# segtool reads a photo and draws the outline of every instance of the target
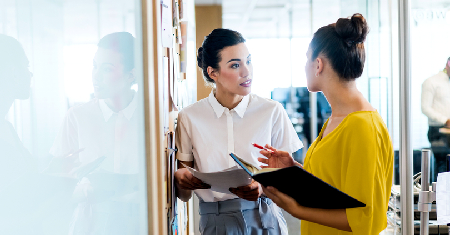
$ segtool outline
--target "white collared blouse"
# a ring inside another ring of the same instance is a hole
[[[230,152],[236,153],[241,158],[256,166],[262,165],[256,159],[262,156],[257,148],[253,147],[251,143],[262,145],[269,144],[275,148],[292,153],[304,146],[299,139],[282,105],[278,102],[252,94],[246,95],[235,108],[231,110],[222,106],[211,91],[209,96],[181,110],[178,115],[176,135],[176,144],[178,151],[176,155],[177,159],[183,161],[194,161],[195,168],[202,172],[217,172],[237,165],[229,155]],[[215,192],[208,189],[195,190],[195,192],[204,202],[220,201],[237,198],[234,194],[227,194]]]

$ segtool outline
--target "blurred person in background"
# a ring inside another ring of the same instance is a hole
[[[436,180],[438,172],[446,172],[446,158],[447,154],[450,154],[449,142],[450,138],[450,133],[442,133],[438,130],[441,128],[450,128],[450,82],[449,78],[450,74],[450,56],[446,62],[445,68],[433,76],[425,80],[422,85],[421,106],[422,113],[428,117],[429,130],[427,134],[435,159],[433,179]]]

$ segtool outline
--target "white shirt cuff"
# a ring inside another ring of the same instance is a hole
[[[178,152],[176,154],[176,159],[180,160],[181,161],[193,161],[194,159],[193,155],[191,154],[186,154]]]
[[[446,117],[441,117],[437,120],[440,124],[445,125],[446,121],[447,123],[448,118]]]

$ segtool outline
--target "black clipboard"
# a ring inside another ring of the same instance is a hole
[[[293,166],[279,169],[274,171],[254,174],[250,172],[238,158],[232,153],[229,155],[256,181],[266,187],[271,186],[295,199],[300,205],[311,208],[332,209],[341,209],[363,207],[367,206],[363,203],[327,183],[316,177],[299,166]]]

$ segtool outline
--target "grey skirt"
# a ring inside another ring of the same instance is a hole
[[[217,202],[203,202],[201,199],[199,205],[200,221],[199,228],[202,235],[288,235],[286,222],[280,209],[267,197],[262,197],[255,201],[248,201],[244,199],[235,199]]]

